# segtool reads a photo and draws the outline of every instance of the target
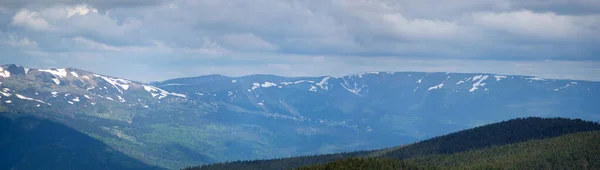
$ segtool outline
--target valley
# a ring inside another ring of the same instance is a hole
[[[50,68],[35,69],[17,65],[2,65],[0,72],[0,111],[12,115],[35,116],[65,125],[102,142],[115,150],[149,165],[172,169],[228,161],[265,159],[329,153],[347,152],[378,149],[412,143],[434,137],[495,122],[524,117],[560,117],[599,121],[600,83],[590,81],[545,79],[527,76],[468,73],[378,72],[355,74],[339,77],[326,76],[316,77],[283,77],[271,75],[254,75],[239,77],[216,75],[174,79],[158,82],[145,83],[71,68],[54,69]]]

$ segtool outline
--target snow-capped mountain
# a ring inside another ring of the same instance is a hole
[[[66,111],[72,111],[83,112],[89,114],[96,114],[113,113],[115,114],[104,118],[113,118],[118,120],[131,121],[131,115],[122,111],[108,106],[114,105],[119,107],[126,106],[130,109],[139,109],[148,108],[150,105],[161,102],[168,102],[180,100],[186,100],[186,96],[181,94],[168,92],[160,88],[139,82],[101,75],[81,70],[68,68],[54,69],[31,69],[17,65],[5,65],[0,67],[0,88],[1,86],[0,101],[4,107],[31,110],[32,108],[49,109],[58,109]]]
[[[588,120],[600,121],[600,90],[600,82],[570,80],[554,80],[525,76],[485,74],[399,72],[373,72],[337,77],[282,77],[270,75],[255,75],[239,77],[229,77],[217,75],[175,79],[147,84],[70,68],[58,69],[30,69],[16,65],[5,65],[0,67],[0,111],[33,114],[59,121],[101,140],[120,151],[145,162],[171,168],[230,160],[275,157],[389,147],[492,122],[528,116],[582,118]]]

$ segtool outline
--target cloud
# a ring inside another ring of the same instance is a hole
[[[255,35],[251,33],[248,33],[244,34],[230,34],[223,36],[223,38],[224,42],[234,47],[239,49],[256,50],[276,50],[278,47],[275,45],[270,43]]]
[[[537,13],[526,10],[496,13],[490,12],[484,12],[474,13],[473,16],[475,23],[496,31],[505,31],[514,34],[523,36],[534,36],[530,38],[556,38],[560,39],[579,38],[583,36],[587,36],[600,33],[596,28],[600,25],[600,15],[592,16],[569,16],[561,15],[551,12]]]
[[[140,80],[162,79],[176,75],[192,76],[211,73],[219,73],[232,75],[262,73],[289,75],[304,75],[347,74],[355,72],[376,70],[380,67],[384,70],[426,71],[431,70],[460,72],[465,71],[543,75],[549,77],[574,77],[592,79],[597,79],[580,71],[555,72],[541,66],[548,65],[575,70],[597,71],[600,51],[600,10],[598,1],[588,0],[555,0],[539,1],[493,0],[484,1],[472,0],[308,0],[304,1],[264,0],[257,1],[235,0],[228,1],[156,0],[143,1],[133,0],[90,0],[85,2],[70,0],[46,0],[34,1],[4,0],[0,9],[0,31],[7,34],[1,37],[0,49],[6,57],[0,58],[0,62],[36,66],[68,66],[121,75]],[[529,62],[536,63],[532,70],[489,64],[494,63],[512,64]],[[132,71],[131,63],[137,64],[136,68],[148,72],[165,72],[165,74],[124,74]],[[479,68],[471,65],[484,65]]]
[[[54,29],[46,20],[39,15],[39,13],[30,11],[26,9],[22,9],[14,15],[12,23],[14,25],[21,26],[32,29],[42,31],[49,31]]]
[[[166,0],[88,0],[84,1],[78,0],[37,0],[33,1],[15,0],[2,0],[2,6],[8,9],[34,8],[41,7],[45,7],[54,5],[58,4],[69,5],[79,5],[85,3],[98,8],[102,10],[108,10],[116,8],[120,8],[143,7],[157,5],[162,3]]]
[[[112,51],[121,51],[121,49],[117,47],[101,43],[91,40],[81,37],[77,37],[70,39],[73,41],[77,44],[82,46],[82,47],[87,49],[90,50]]]
[[[86,5],[78,5],[76,6],[68,7],[66,8],[67,12],[67,18],[69,18],[74,15],[86,15],[91,12],[98,12],[98,10],[94,8],[88,8],[88,6]]]
[[[14,47],[29,48],[37,48],[38,44],[36,41],[28,39],[27,37],[20,37],[12,34],[8,34],[8,39],[3,42],[6,44]]]

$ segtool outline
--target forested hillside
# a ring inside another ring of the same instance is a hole
[[[502,146],[523,142],[535,140],[541,140],[574,133],[600,130],[600,124],[594,122],[577,119],[553,118],[543,118],[531,117],[529,118],[521,118],[495,123],[437,137],[410,145],[371,151],[364,151],[345,153],[299,157],[269,160],[241,161],[201,166],[187,169],[281,169],[291,169],[308,165],[323,164],[337,160],[341,160],[351,158],[382,158],[396,160],[402,160],[420,158],[435,155],[441,155],[459,153],[471,150],[487,149],[491,147]],[[375,160],[375,162],[366,161],[362,159],[351,159],[314,168],[325,168],[333,166],[340,166],[345,163],[356,164],[368,164],[370,165],[391,162],[388,160]],[[414,164],[401,162],[390,164],[394,167],[398,166],[425,167],[431,165],[424,160],[420,160],[419,164]],[[534,145],[541,142],[535,143],[535,142],[526,146],[529,147],[539,147]],[[564,143],[556,143],[557,138],[552,144],[566,144]],[[579,150],[569,150],[569,152],[579,152]],[[548,152],[543,154],[549,154],[553,151],[548,149]],[[575,137],[567,137],[563,139],[572,139]],[[431,157],[430,159],[443,159],[441,158]],[[586,145],[580,147],[595,147]],[[504,156],[511,159],[509,154]],[[485,154],[494,154],[489,151]],[[456,164],[456,166],[464,166],[461,164]],[[558,152],[563,150],[553,150]],[[533,154],[540,154],[542,153],[530,153]],[[528,152],[522,154],[531,154]]]
[[[33,117],[7,117],[7,113],[0,113],[0,152],[0,169],[55,169],[59,170],[70,169],[83,169],[87,170],[102,169],[140,170],[155,169],[159,168],[149,166],[135,159],[129,157],[111,148],[100,141],[80,132],[72,129],[64,125],[47,120]]]
[[[590,132],[580,132],[547,139],[537,140],[532,140],[525,142],[500,146],[496,146],[489,148],[472,150],[448,155],[446,154],[436,154],[418,158],[405,160],[385,158],[353,158],[331,162],[323,165],[316,165],[298,168],[303,170],[342,169],[407,169],[600,169],[600,163],[600,135],[600,131],[594,131]]]
[[[532,117],[528,118],[519,118],[487,125],[434,138],[413,144],[381,155],[381,157],[396,158],[404,159],[409,158],[432,154],[448,154],[493,146],[509,144],[526,141],[534,139],[544,139],[577,132],[600,130],[600,124],[589,121],[578,119],[550,118],[541,118]]]

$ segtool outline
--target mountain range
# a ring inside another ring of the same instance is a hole
[[[24,115],[40,117],[65,125],[102,142],[117,151],[147,164],[173,169],[196,165],[227,161],[270,158],[383,148],[421,140],[498,121],[530,116],[578,118],[595,121],[600,120],[600,107],[596,101],[600,101],[600,82],[573,80],[557,80],[526,76],[473,73],[371,72],[338,77],[327,76],[315,77],[283,77],[271,75],[254,75],[239,77],[216,75],[175,79],[158,82],[146,83],[71,68],[51,69],[32,69],[13,64],[0,66],[0,112],[12,115]]]

